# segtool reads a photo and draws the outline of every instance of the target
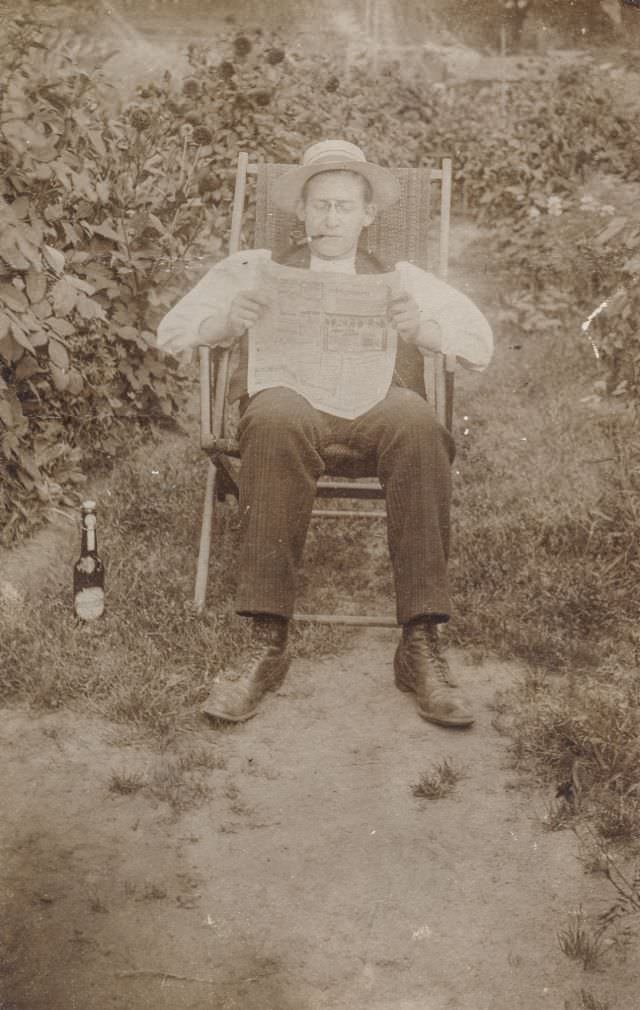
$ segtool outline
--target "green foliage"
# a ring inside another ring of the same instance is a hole
[[[97,70],[93,77],[76,69],[63,53],[48,49],[49,27],[45,18],[25,13],[16,13],[3,24],[2,68],[3,86],[0,95],[0,219],[0,461],[3,471],[0,522],[5,543],[35,523],[39,505],[74,504],[76,488],[90,464],[112,457],[120,444],[132,438],[132,421],[141,426],[173,415],[182,381],[174,364],[159,361],[150,346],[157,319],[176,296],[179,271],[171,269],[188,246],[200,208],[177,214],[171,195],[181,182],[178,173],[167,187],[157,182],[165,176],[153,163],[154,150],[127,116],[108,124],[106,97]]]
[[[640,180],[640,132],[637,122],[622,115],[601,76],[585,65],[536,82],[510,83],[503,98],[499,85],[473,93],[469,84],[451,94],[448,114],[437,119],[437,145],[454,156],[454,175],[466,209],[490,230],[489,245],[498,272],[508,288],[500,318],[502,329],[514,337],[535,337],[542,332],[552,332],[562,339],[568,330],[578,331],[593,311],[606,300],[606,312],[588,327],[605,369],[603,381],[607,392],[638,394],[640,387],[640,333],[636,325],[640,312],[640,225],[626,209],[623,214],[587,195],[580,198],[579,189],[595,171],[617,178],[622,185]]]

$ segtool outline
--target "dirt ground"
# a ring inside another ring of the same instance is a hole
[[[147,773],[162,758],[112,726],[68,711],[37,716],[20,708],[0,713],[4,816],[0,826],[3,965],[0,999],[2,1010],[203,1010],[531,1010],[583,1006],[573,1000],[581,987],[615,999],[610,1010],[637,1010],[640,973],[630,951],[622,969],[590,976],[561,953],[556,933],[581,904],[592,911],[604,887],[583,873],[572,833],[544,831],[543,821],[549,797],[519,788],[505,761],[505,741],[492,726],[494,691],[511,683],[516,671],[500,664],[475,667],[459,653],[452,664],[475,699],[479,719],[472,730],[459,732],[431,726],[417,717],[412,698],[394,688],[391,672],[394,632],[365,631],[347,654],[294,664],[282,690],[267,700],[257,719],[222,733],[204,724],[187,745],[213,749],[221,765],[207,773],[210,798],[181,815],[145,794],[118,795],[108,788],[114,773]],[[417,799],[410,788],[431,765],[448,758],[466,769],[450,799]],[[609,951],[608,965],[615,968],[617,952]]]

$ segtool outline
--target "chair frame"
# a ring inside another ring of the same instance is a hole
[[[200,429],[201,447],[210,457],[205,491],[194,599],[195,610],[202,614],[205,604],[211,546],[213,512],[216,500],[225,500],[228,491],[237,497],[237,485],[229,464],[239,453],[237,442],[225,436],[225,418],[231,355],[229,348],[214,348],[204,345],[199,347],[200,407]],[[455,364],[455,355],[435,354],[424,355],[424,374],[427,399],[434,407],[438,420],[450,430],[452,426]],[[444,280],[448,273],[450,216],[452,185],[452,163],[450,158],[442,158],[442,168],[430,169],[430,181],[440,182],[438,276]],[[260,165],[250,162],[248,152],[240,152],[237,164],[229,246],[229,256],[240,250],[248,176],[258,175]],[[378,480],[333,480],[323,477],[318,481],[317,498],[384,500],[384,492]],[[397,619],[386,616],[294,613],[293,620],[332,624],[397,627]],[[363,519],[387,518],[384,509],[367,510],[322,508],[313,510],[312,518],[334,518],[357,517]]]

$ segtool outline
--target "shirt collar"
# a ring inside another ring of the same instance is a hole
[[[321,272],[329,272],[349,274],[356,274],[356,251],[349,257],[338,259],[324,259],[311,254],[310,261],[310,270]]]

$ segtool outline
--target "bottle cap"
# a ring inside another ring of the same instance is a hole
[[[87,500],[82,503],[82,511],[95,511],[96,507],[96,502],[91,500]]]

